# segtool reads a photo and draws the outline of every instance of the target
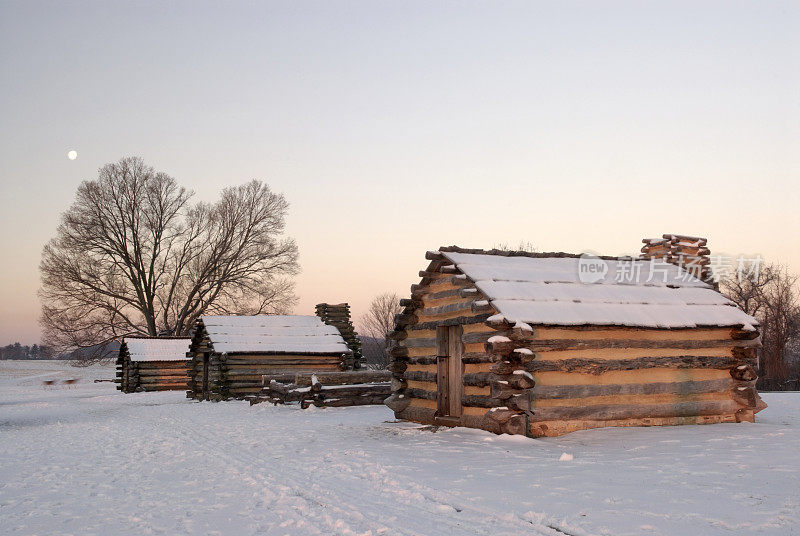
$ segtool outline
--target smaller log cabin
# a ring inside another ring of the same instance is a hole
[[[117,363],[117,388],[125,393],[145,391],[183,390],[187,389],[187,355],[190,339],[186,337],[182,338],[148,337],[126,337],[121,343]]]
[[[262,390],[262,376],[275,373],[345,371],[347,361],[352,358],[352,353],[336,326],[326,325],[318,316],[280,315],[260,315],[256,316],[203,316],[197,322],[191,333],[189,376],[187,397],[199,400],[225,400],[256,395]]]
[[[389,336],[397,344],[390,350],[393,394],[385,401],[398,418],[426,424],[475,427],[495,432],[534,436],[555,436],[577,430],[608,426],[642,426],[754,421],[754,414],[765,407],[755,388],[759,334],[757,322],[706,282],[667,260],[596,257],[571,254],[470,250],[453,246],[426,253],[429,264],[420,274],[421,282],[411,287],[411,298],[400,301],[405,310],[395,318],[396,328]]]

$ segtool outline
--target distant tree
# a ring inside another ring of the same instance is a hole
[[[282,236],[288,204],[283,196],[272,192],[266,184],[258,181],[224,189],[220,199],[213,203],[191,203],[192,193],[177,184],[175,179],[148,166],[137,156],[101,167],[97,179],[84,181],[78,188],[75,201],[63,215],[55,237],[44,247],[40,267],[42,283],[40,294],[43,305],[41,318],[45,343],[58,352],[107,347],[104,343],[128,335],[186,335],[199,315],[279,313],[287,311],[295,301],[292,282],[287,278],[298,271],[296,242]],[[96,352],[80,352],[87,361],[103,357]]]
[[[382,369],[387,367],[390,363],[389,349],[390,341],[387,336],[394,328],[394,316],[402,311],[400,304],[400,297],[394,293],[383,293],[374,297],[367,311],[360,319],[362,339],[365,357],[368,363]]]
[[[535,253],[538,251],[531,241],[520,241],[516,247],[512,247],[507,243],[504,242],[493,245],[493,249],[504,251],[522,251],[531,253]]]
[[[48,358],[44,351],[44,347],[34,344],[33,346],[23,345],[16,341],[15,343],[0,347],[0,360],[23,360],[44,359]]]
[[[759,320],[762,343],[760,356],[760,382],[765,383],[769,381],[779,383],[791,379],[791,374],[797,374],[797,370],[792,371],[792,359],[800,345],[800,301],[797,290],[798,279],[784,268],[775,264],[767,264],[759,267],[756,273],[741,277],[737,274],[722,280],[721,291],[747,313]]]

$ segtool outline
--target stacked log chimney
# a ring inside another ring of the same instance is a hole
[[[707,247],[707,239],[705,238],[674,234],[665,234],[660,238],[646,238],[641,241],[645,244],[641,249],[641,259],[663,259],[667,262],[674,264],[688,271],[694,276],[713,285],[713,278],[710,267],[710,251]]]
[[[362,352],[361,347],[361,342],[357,334],[351,321],[350,310],[349,304],[345,303],[337,304],[332,304],[322,303],[316,305],[316,315],[320,317],[324,323],[336,327],[344,339],[347,345],[353,353],[352,358],[348,358],[347,365],[348,370],[358,370],[361,365]]]

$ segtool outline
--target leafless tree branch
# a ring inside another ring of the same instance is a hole
[[[186,335],[197,318],[205,313],[248,314],[289,312],[295,301],[290,277],[298,272],[297,247],[293,240],[283,236],[288,203],[283,196],[272,192],[267,185],[255,180],[243,185],[225,189],[217,203],[191,203],[192,193],[177,184],[175,179],[144,164],[140,158],[131,157],[101,168],[97,179],[80,184],[73,205],[64,213],[56,235],[44,248],[40,266],[42,285],[39,293],[43,304],[41,319],[47,343],[63,351],[94,347],[127,335]]]

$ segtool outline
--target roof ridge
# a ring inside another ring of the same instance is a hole
[[[494,248],[490,250],[479,249],[475,248],[462,248],[453,244],[452,246],[442,246],[438,248],[438,251],[446,253],[450,252],[457,253],[483,255],[488,255],[504,257],[554,258],[580,258],[586,255],[590,255],[594,258],[598,258],[604,260],[643,260],[633,256],[616,256],[596,255],[586,252],[580,254],[563,252],[535,252],[515,250],[502,250]]]
[[[126,336],[120,337],[124,340],[130,339],[153,340],[186,340],[192,338],[188,335],[184,336]]]

